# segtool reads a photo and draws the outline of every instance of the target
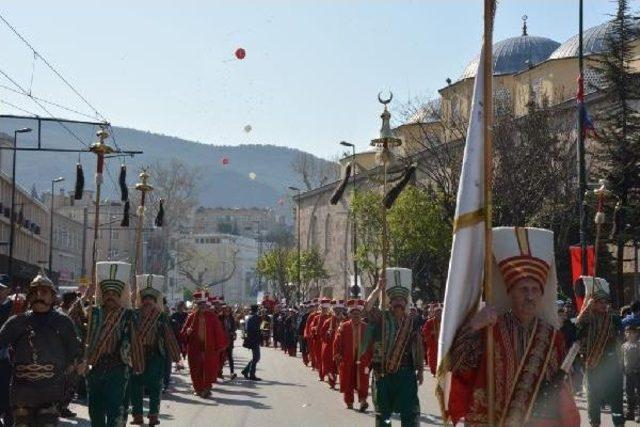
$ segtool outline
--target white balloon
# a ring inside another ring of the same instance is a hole
[[[257,176],[254,172],[250,172],[252,173],[249,173],[249,177],[251,180],[255,180]]]

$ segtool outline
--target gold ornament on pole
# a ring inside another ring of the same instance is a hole
[[[387,105],[393,100],[393,95],[390,91],[388,99],[382,99],[380,92],[378,95],[378,101],[384,105],[384,110],[381,115],[382,125],[379,138],[372,140],[370,145],[375,147],[379,150],[376,156],[377,161],[382,165],[383,182],[382,183],[382,193],[383,197],[387,194],[388,176],[389,168],[392,164],[394,159],[393,153],[391,149],[399,147],[402,143],[401,139],[397,137],[391,129],[390,122],[391,115],[388,110]],[[386,277],[386,270],[388,262],[389,245],[387,219],[387,209],[383,203],[381,204],[382,214],[382,278]],[[385,376],[386,364],[386,330],[384,316],[381,325],[382,332],[381,349],[382,363],[381,376]],[[380,297],[380,309],[384,312],[387,303],[386,298],[386,285],[385,290]]]
[[[114,152],[113,148],[104,142],[109,135],[105,128],[103,127],[96,133],[98,140],[88,148],[89,150],[97,156],[97,163],[95,179],[96,183],[95,206],[94,229],[94,235],[92,252],[91,285],[91,291],[95,290],[96,282],[97,242],[98,240],[100,207],[101,187],[103,180],[104,162],[105,156]]]
[[[604,179],[599,179],[599,187],[593,190],[595,196],[597,201],[597,207],[594,219],[596,230],[594,249],[594,277],[597,277],[598,257],[600,242],[602,225],[605,223],[606,218],[604,210],[606,199],[611,198],[612,192],[607,187],[608,182]]]
[[[135,186],[136,190],[140,191],[140,204],[137,210],[137,218],[138,218],[136,230],[136,245],[134,267],[136,275],[142,275],[142,231],[143,227],[146,197],[146,193],[153,191],[153,187],[148,183],[149,175],[146,169],[143,169],[139,175],[140,181]],[[137,298],[137,285],[136,280],[133,280],[132,295],[134,306]]]

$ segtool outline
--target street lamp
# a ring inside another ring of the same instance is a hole
[[[297,217],[297,252],[298,274],[298,303],[301,303],[300,298],[301,300],[301,239],[300,222],[301,218],[300,214],[301,200],[300,201],[301,190],[298,188],[293,186],[289,186],[290,190],[297,192],[297,207],[296,211]]]
[[[49,274],[52,275],[53,273],[52,266],[53,240],[54,202],[54,184],[64,181],[66,179],[63,177],[59,177],[51,180],[51,191],[50,214],[50,224],[49,243],[49,247],[48,266]]]
[[[356,257],[357,255],[357,238],[356,217],[355,210],[352,209],[353,218],[352,219],[352,245],[353,259],[354,281],[353,286],[351,289],[351,293],[354,298],[358,298],[360,291],[358,285],[358,266]],[[352,168],[352,204],[355,197],[356,187],[356,156],[355,145],[342,140],[339,145],[352,148],[352,162],[351,160]]]
[[[8,270],[8,274],[12,282],[13,280],[13,252],[15,237],[15,224],[16,216],[14,211],[15,209],[16,176],[17,136],[20,133],[28,133],[33,130],[30,128],[22,128],[14,131],[14,146],[12,164],[12,179],[11,202],[10,231],[9,251]]]

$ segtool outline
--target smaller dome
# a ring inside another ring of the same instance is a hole
[[[607,35],[613,23],[610,21],[583,31],[583,49],[584,55],[590,55],[602,53],[606,51],[606,45]],[[549,59],[573,58],[578,56],[579,42],[579,35],[575,35],[565,42],[550,55]]]
[[[509,38],[493,44],[493,57],[494,75],[514,74],[524,70],[531,66],[536,65],[548,59],[550,54],[560,46],[560,43],[548,38],[543,37],[531,36],[525,34],[521,36]],[[467,65],[459,80],[475,77],[479,61],[479,55]]]

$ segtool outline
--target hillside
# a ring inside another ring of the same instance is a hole
[[[287,186],[301,186],[300,179],[292,172],[291,163],[300,150],[270,145],[215,146],[128,128],[113,127],[113,132],[117,145],[124,150],[142,150],[145,154],[126,159],[129,173],[128,178],[129,185],[133,184],[139,167],[174,159],[203,170],[198,190],[200,203],[205,206],[246,207],[277,207],[277,203],[287,192]],[[65,153],[19,152],[17,168],[18,183],[29,189],[35,184],[38,192],[49,191],[52,178],[62,176],[67,179],[60,187],[72,190],[75,177],[75,165],[78,159],[78,155]],[[84,148],[81,143],[57,123],[42,123],[42,146],[49,148]],[[0,122],[0,131],[12,136],[15,129],[29,126],[35,130],[31,133],[19,135],[18,144],[22,147],[36,147],[36,122],[3,118]],[[118,196],[115,190],[121,159],[109,159],[107,166],[111,173],[105,176],[106,197]],[[95,169],[95,156],[83,153],[81,159],[85,172],[86,187],[93,188],[93,173]],[[67,125],[86,144],[94,143],[96,129],[90,126]],[[228,159],[228,163],[224,166],[222,158]],[[255,174],[255,180],[250,178],[251,173]],[[115,145],[110,139],[108,144]]]

